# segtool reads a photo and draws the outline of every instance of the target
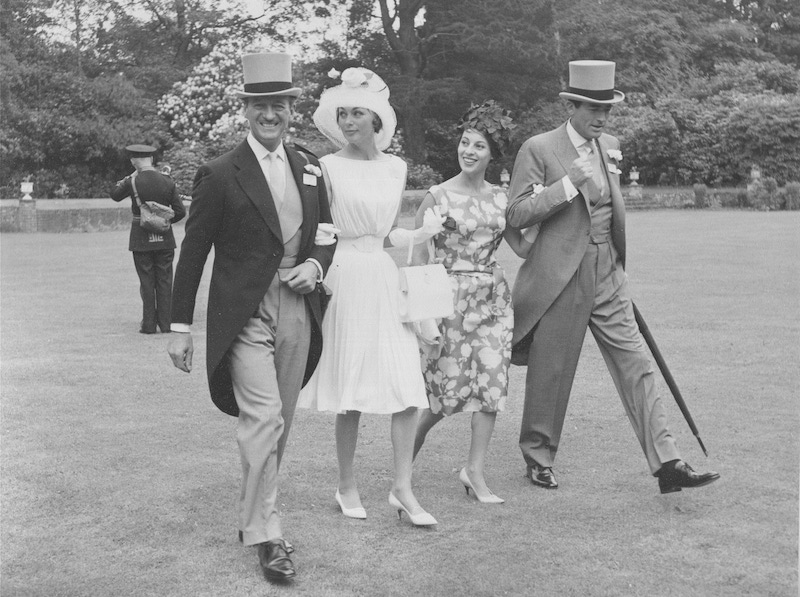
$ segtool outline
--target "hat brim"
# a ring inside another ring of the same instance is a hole
[[[382,124],[381,130],[375,133],[375,143],[378,150],[382,151],[388,148],[395,133],[397,125],[396,113],[389,103],[388,98],[388,92],[384,94],[357,88],[348,88],[341,85],[325,90],[321,95],[319,105],[314,113],[313,118],[315,124],[322,134],[338,147],[344,147],[348,142],[338,125],[337,116],[337,109],[341,107],[359,107],[368,109],[378,115]]]
[[[623,101],[625,97],[624,93],[620,91],[614,90],[614,98],[607,100],[602,100],[568,92],[560,92],[559,97],[563,99],[598,104],[615,104]]]
[[[235,91],[236,98],[242,99],[252,97],[283,96],[298,97],[301,95],[302,91],[300,88],[294,87],[288,89],[272,92],[253,93],[241,91]]]

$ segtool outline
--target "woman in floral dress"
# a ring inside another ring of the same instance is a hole
[[[421,415],[417,429],[414,455],[419,451],[429,430],[446,416],[460,412],[472,412],[472,437],[467,465],[460,470],[459,481],[483,503],[503,503],[487,486],[484,474],[484,463],[497,412],[504,410],[507,392],[513,322],[510,288],[496,259],[496,251],[504,237],[515,252],[523,256],[532,246],[516,231],[506,228],[505,213],[507,199],[504,189],[485,180],[485,173],[491,159],[499,156],[508,142],[513,125],[507,113],[491,100],[479,106],[474,106],[465,114],[459,127],[462,131],[457,150],[461,172],[453,178],[431,188],[419,208],[416,221],[419,226],[425,211],[438,205],[440,214],[447,216],[444,231],[433,238],[433,260],[446,266],[454,291],[455,313],[440,323],[441,349],[439,354],[428,353],[424,359],[423,370],[430,408]],[[420,244],[415,250],[415,263],[423,263],[429,260],[429,249]]]

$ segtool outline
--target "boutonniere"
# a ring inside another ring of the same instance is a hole
[[[623,160],[623,156],[621,151],[617,149],[608,149],[607,152],[608,157],[613,160],[619,162]]]
[[[545,190],[545,189],[544,185],[540,184],[536,184],[533,186],[532,193],[532,197],[536,197],[539,194]]]
[[[314,176],[318,177],[322,176],[322,172],[320,168],[313,164],[308,163],[310,164],[305,165],[304,170],[309,173],[314,175]]]

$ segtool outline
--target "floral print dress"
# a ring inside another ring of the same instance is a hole
[[[443,214],[452,217],[456,224],[456,230],[446,230],[433,238],[434,261],[443,264],[447,270],[454,290],[455,313],[441,322],[442,349],[439,355],[424,358],[423,369],[431,412],[447,415],[459,412],[495,412],[504,410],[507,393],[513,323],[513,315],[510,289],[495,258],[496,251],[502,241],[506,223],[505,216],[507,197],[502,187],[493,186],[490,193],[479,196],[462,195],[436,185],[429,190]]]

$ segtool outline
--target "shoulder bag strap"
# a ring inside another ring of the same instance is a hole
[[[141,201],[138,194],[136,187],[135,179],[136,179],[137,172],[134,172],[131,176],[131,182],[133,195],[137,205],[141,208]]]

